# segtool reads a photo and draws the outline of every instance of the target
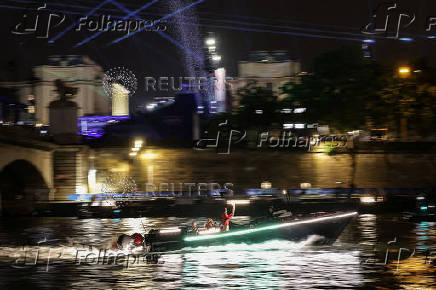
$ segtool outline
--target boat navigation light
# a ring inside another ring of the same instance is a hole
[[[227,200],[227,204],[240,205],[245,205],[250,204],[250,200]]]
[[[159,233],[163,234],[168,233],[176,233],[181,232],[181,229],[179,228],[165,228],[167,229],[163,229],[159,230]]]

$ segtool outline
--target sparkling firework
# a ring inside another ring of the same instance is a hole
[[[101,192],[104,193],[116,194],[117,193],[131,193],[136,192],[137,188],[137,185],[134,179],[131,177],[119,174],[112,174],[107,177],[101,187]]]
[[[133,72],[123,67],[115,67],[105,72],[103,78],[103,87],[105,92],[108,97],[112,98],[113,95],[120,94],[124,92],[118,92],[116,91],[119,86],[113,86],[114,84],[118,84],[128,91],[129,97],[135,94],[138,84],[137,78]]]

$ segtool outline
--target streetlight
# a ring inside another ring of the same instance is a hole
[[[221,61],[221,56],[219,55],[214,55],[213,54],[212,59],[214,62],[217,62]]]
[[[209,46],[214,46],[216,44],[216,40],[213,38],[210,38],[206,39],[206,44]]]
[[[410,75],[411,70],[410,67],[404,66],[400,67],[398,69],[399,76],[403,78],[409,77]]]

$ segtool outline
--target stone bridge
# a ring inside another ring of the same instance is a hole
[[[84,145],[59,145],[52,143],[32,139],[4,137],[0,136],[0,191],[4,209],[5,203],[19,204],[18,200],[29,201],[45,201],[66,200],[67,195],[75,193],[84,193],[88,192],[88,164],[89,148]]]

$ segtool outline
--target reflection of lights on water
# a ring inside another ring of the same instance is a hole
[[[311,236],[308,240],[300,242],[278,241],[278,240],[255,244],[228,244],[224,246],[214,246],[183,249],[183,253],[179,257],[179,261],[183,261],[183,275],[185,283],[196,283],[196,285],[217,285],[229,287],[243,285],[247,288],[261,288],[265,289],[272,288],[290,289],[292,284],[297,289],[336,287],[340,284],[352,288],[363,284],[363,276],[360,268],[359,251],[353,251],[342,252],[332,249],[327,250],[308,248],[317,238]],[[173,256],[172,261],[177,263],[177,259]]]
[[[366,245],[373,246],[376,244],[377,240],[377,231],[376,233],[377,225],[377,216],[373,214],[362,214],[364,215],[360,215],[358,220],[359,222],[359,230],[361,233],[363,240],[360,244]]]
[[[146,218],[124,218],[121,220],[121,224],[120,227],[126,226],[129,229],[124,233],[130,235],[134,233],[143,233],[144,231],[144,225],[148,224],[147,223]]]
[[[434,278],[432,274],[434,271],[434,265],[429,264],[424,257],[411,257],[407,258],[407,255],[405,260],[395,261],[387,265],[387,267],[394,275],[400,284],[409,286],[407,289],[432,289],[428,287]]]

